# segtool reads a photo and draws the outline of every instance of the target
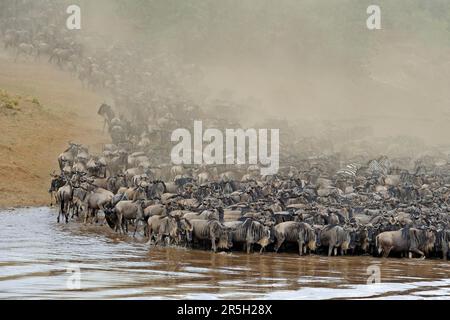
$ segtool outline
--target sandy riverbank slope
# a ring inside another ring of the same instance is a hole
[[[31,206],[48,205],[50,200],[47,191],[49,187],[49,173],[58,168],[57,157],[66,147],[69,140],[89,145],[92,151],[100,150],[103,143],[107,143],[108,139],[106,135],[102,133],[102,122],[96,113],[99,106],[104,100],[101,96],[83,89],[80,83],[69,74],[43,62],[38,64],[31,60],[14,63],[13,58],[0,54],[0,208],[24,206]]]

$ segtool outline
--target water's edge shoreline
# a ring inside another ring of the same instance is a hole
[[[53,209],[56,207],[50,207],[49,205],[41,204],[43,205],[35,204],[37,205],[32,204],[34,205],[22,205],[14,206],[16,205],[8,206],[0,206],[0,213],[3,212],[14,211],[26,209],[33,209],[33,208],[37,209],[42,208]]]

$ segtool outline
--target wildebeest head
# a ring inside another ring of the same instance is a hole
[[[98,111],[98,115],[100,115],[106,118],[110,121],[115,117],[115,115],[111,107],[105,103],[103,103],[100,107]]]
[[[434,247],[436,240],[436,236],[434,232],[434,231],[429,228],[425,228],[421,230],[415,230],[413,234],[415,234],[414,235],[411,240],[413,246],[414,245],[418,247],[418,248],[426,253],[432,250]]]
[[[176,241],[178,241],[178,230],[179,232],[178,225],[176,219],[169,216],[165,216],[167,217],[161,217],[162,221],[159,232],[161,234],[164,236],[168,236]]]
[[[144,209],[145,209],[147,205],[147,201],[143,200],[138,200],[137,207],[137,215],[136,219],[144,221],[145,219]]]
[[[110,228],[114,230],[116,226],[117,222],[117,216],[115,210],[116,209],[105,209],[104,212],[106,221]]]
[[[232,248],[233,244],[232,241],[232,228],[221,227],[219,234],[218,248],[223,249],[228,249]]]
[[[342,250],[348,250],[350,246],[351,241],[350,232],[347,231],[343,229],[343,241],[341,246]]]
[[[182,235],[185,236],[187,242],[191,242],[192,240],[192,235],[193,227],[189,220],[185,219],[177,219],[178,224],[178,228]]]
[[[52,175],[53,178],[52,178],[50,187],[49,192],[55,192],[60,188],[63,186],[64,186],[65,182],[63,176]]]
[[[309,225],[305,223],[300,223],[301,229],[299,233],[300,241],[306,244],[307,248],[308,248],[312,251],[316,251],[316,246],[317,238],[315,230]]]
[[[367,251],[368,248],[371,241],[372,241],[373,235],[373,228],[365,226],[361,228],[359,234],[359,241],[362,250]]]
[[[273,242],[272,240],[272,236],[271,227],[262,224],[262,223],[254,221],[253,224],[255,224],[257,229],[259,229],[257,233],[259,234],[259,238],[257,242],[261,247],[265,247],[269,245],[269,244]]]
[[[346,230],[348,233],[350,241],[349,242],[349,247],[353,249],[358,245],[360,241],[360,237],[359,230],[356,228],[348,228],[350,229],[346,229]]]

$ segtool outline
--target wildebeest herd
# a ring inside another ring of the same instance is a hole
[[[99,211],[103,212],[108,225],[118,233],[128,233],[128,226],[133,224],[133,236],[137,232],[148,238],[150,243],[209,247],[213,250],[266,250],[295,250],[301,255],[313,252],[331,255],[395,255],[425,258],[425,256],[447,258],[450,238],[449,221],[450,177],[444,169],[449,167],[449,162],[439,164],[416,160],[414,170],[401,169],[399,165],[385,156],[370,160],[363,164],[353,162],[335,171],[328,157],[300,160],[296,163],[281,168],[277,175],[261,176],[258,166],[175,166],[158,163],[158,158],[152,156],[160,152],[157,142],[142,143],[148,128],[143,129],[139,140],[120,117],[116,117],[113,107],[103,104],[98,113],[104,117],[112,136],[118,126],[122,135],[111,139],[117,142],[106,146],[100,155],[90,154],[87,147],[73,143],[58,157],[61,173],[53,175],[50,191],[55,193],[59,209],[58,222],[61,216],[67,222],[74,217],[83,217],[84,223],[99,221]]]
[[[289,249],[295,244],[300,255],[310,252],[323,252],[327,254],[368,254],[388,256],[391,251],[401,254],[411,254],[447,257],[449,237],[447,205],[450,195],[443,176],[423,172],[409,173],[402,169],[398,174],[386,158],[369,162],[368,166],[360,168],[351,175],[350,166],[329,178],[315,166],[303,172],[291,166],[282,169],[278,175],[261,177],[257,167],[238,168],[214,167],[191,168],[179,166],[155,166],[145,152],[127,150],[125,146],[108,145],[100,156],[90,155],[86,147],[72,143],[59,157],[61,174],[54,174],[50,191],[55,193],[60,215],[67,223],[70,218],[83,216],[84,223],[98,221],[98,212],[103,211],[108,225],[119,233],[127,233],[129,223],[134,225],[134,233],[141,232],[156,244],[196,245],[207,240],[213,250],[243,248],[250,252],[254,244],[262,251],[267,247],[277,252],[281,249]]]
[[[105,48],[88,48],[82,36],[64,29],[66,1],[19,0],[12,3],[0,2],[0,31],[4,49],[13,53],[15,59],[41,59],[45,56],[47,61],[72,74],[87,88],[109,94],[113,103],[101,105],[98,113],[104,120],[112,142],[98,154],[91,153],[86,146],[73,143],[58,157],[60,172],[53,173],[50,191],[55,197],[59,211],[58,222],[82,219],[84,223],[104,222],[118,233],[128,233],[130,225],[133,233],[140,233],[155,244],[209,247],[213,250],[251,250],[297,251],[300,255],[310,253],[386,256],[390,255],[447,258],[450,239],[449,219],[450,203],[450,158],[443,153],[424,156],[380,157],[325,152],[328,144],[309,139],[282,139],[281,158],[282,167],[276,176],[260,176],[258,166],[170,166],[170,133],[176,128],[189,127],[194,120],[202,120],[213,128],[238,128],[243,126],[227,112],[210,112],[184,96],[183,81],[192,81],[199,73],[194,65],[184,66],[160,55],[148,59],[141,54],[137,44],[115,44]]]

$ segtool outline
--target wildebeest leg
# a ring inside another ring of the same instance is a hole
[[[93,210],[92,214],[93,212],[92,219],[93,223],[97,224],[98,222],[98,212],[99,210],[97,209],[93,209]]]
[[[158,234],[156,238],[155,245],[156,247],[161,241],[162,243],[162,236],[163,238],[162,234]]]
[[[122,226],[124,231],[127,233],[128,233],[128,220],[124,219],[122,222]]]
[[[281,238],[277,238],[277,243],[274,250],[277,254],[279,249],[283,243],[285,239],[280,237]]]
[[[87,223],[87,219],[88,213],[89,208],[86,208],[84,211],[84,222],[82,223],[86,224]]]
[[[411,251],[420,255],[420,258],[418,259],[425,259],[425,253],[416,248],[412,249],[411,250]]]
[[[145,223],[144,228],[144,237],[148,237],[148,231],[149,233],[148,229],[148,225],[149,224]]]
[[[302,256],[303,252],[303,243],[302,241],[298,241],[299,253],[300,256]]]
[[[178,246],[179,246],[179,245],[184,243],[182,236],[179,234],[178,235],[175,239],[175,245]]]
[[[76,205],[74,204],[72,204],[70,209],[71,214],[70,218],[72,219],[74,218]]]
[[[329,244],[328,253],[329,258],[331,255],[332,255],[334,246],[331,244]]]
[[[64,201],[64,194],[62,198],[61,196],[60,203],[60,209],[58,214],[57,223],[60,223],[60,216],[63,215],[64,211],[65,204]]]
[[[69,222],[69,205],[71,205],[67,202],[66,204],[65,213],[64,213],[66,224]]]
[[[148,234],[147,232],[148,239],[147,244],[150,245],[152,244],[153,234],[153,232],[151,228],[149,226],[148,229]]]
[[[389,255],[389,254],[393,247],[391,246],[392,247],[384,248],[383,247],[384,255],[383,253],[383,258],[387,258]]]
[[[125,231],[123,225],[123,218],[122,214],[119,214],[117,218],[117,222],[119,227],[119,233],[124,234],[125,234]]]
[[[133,236],[134,238],[138,229],[139,223],[140,220],[136,219],[135,222],[135,230],[134,231]]]

